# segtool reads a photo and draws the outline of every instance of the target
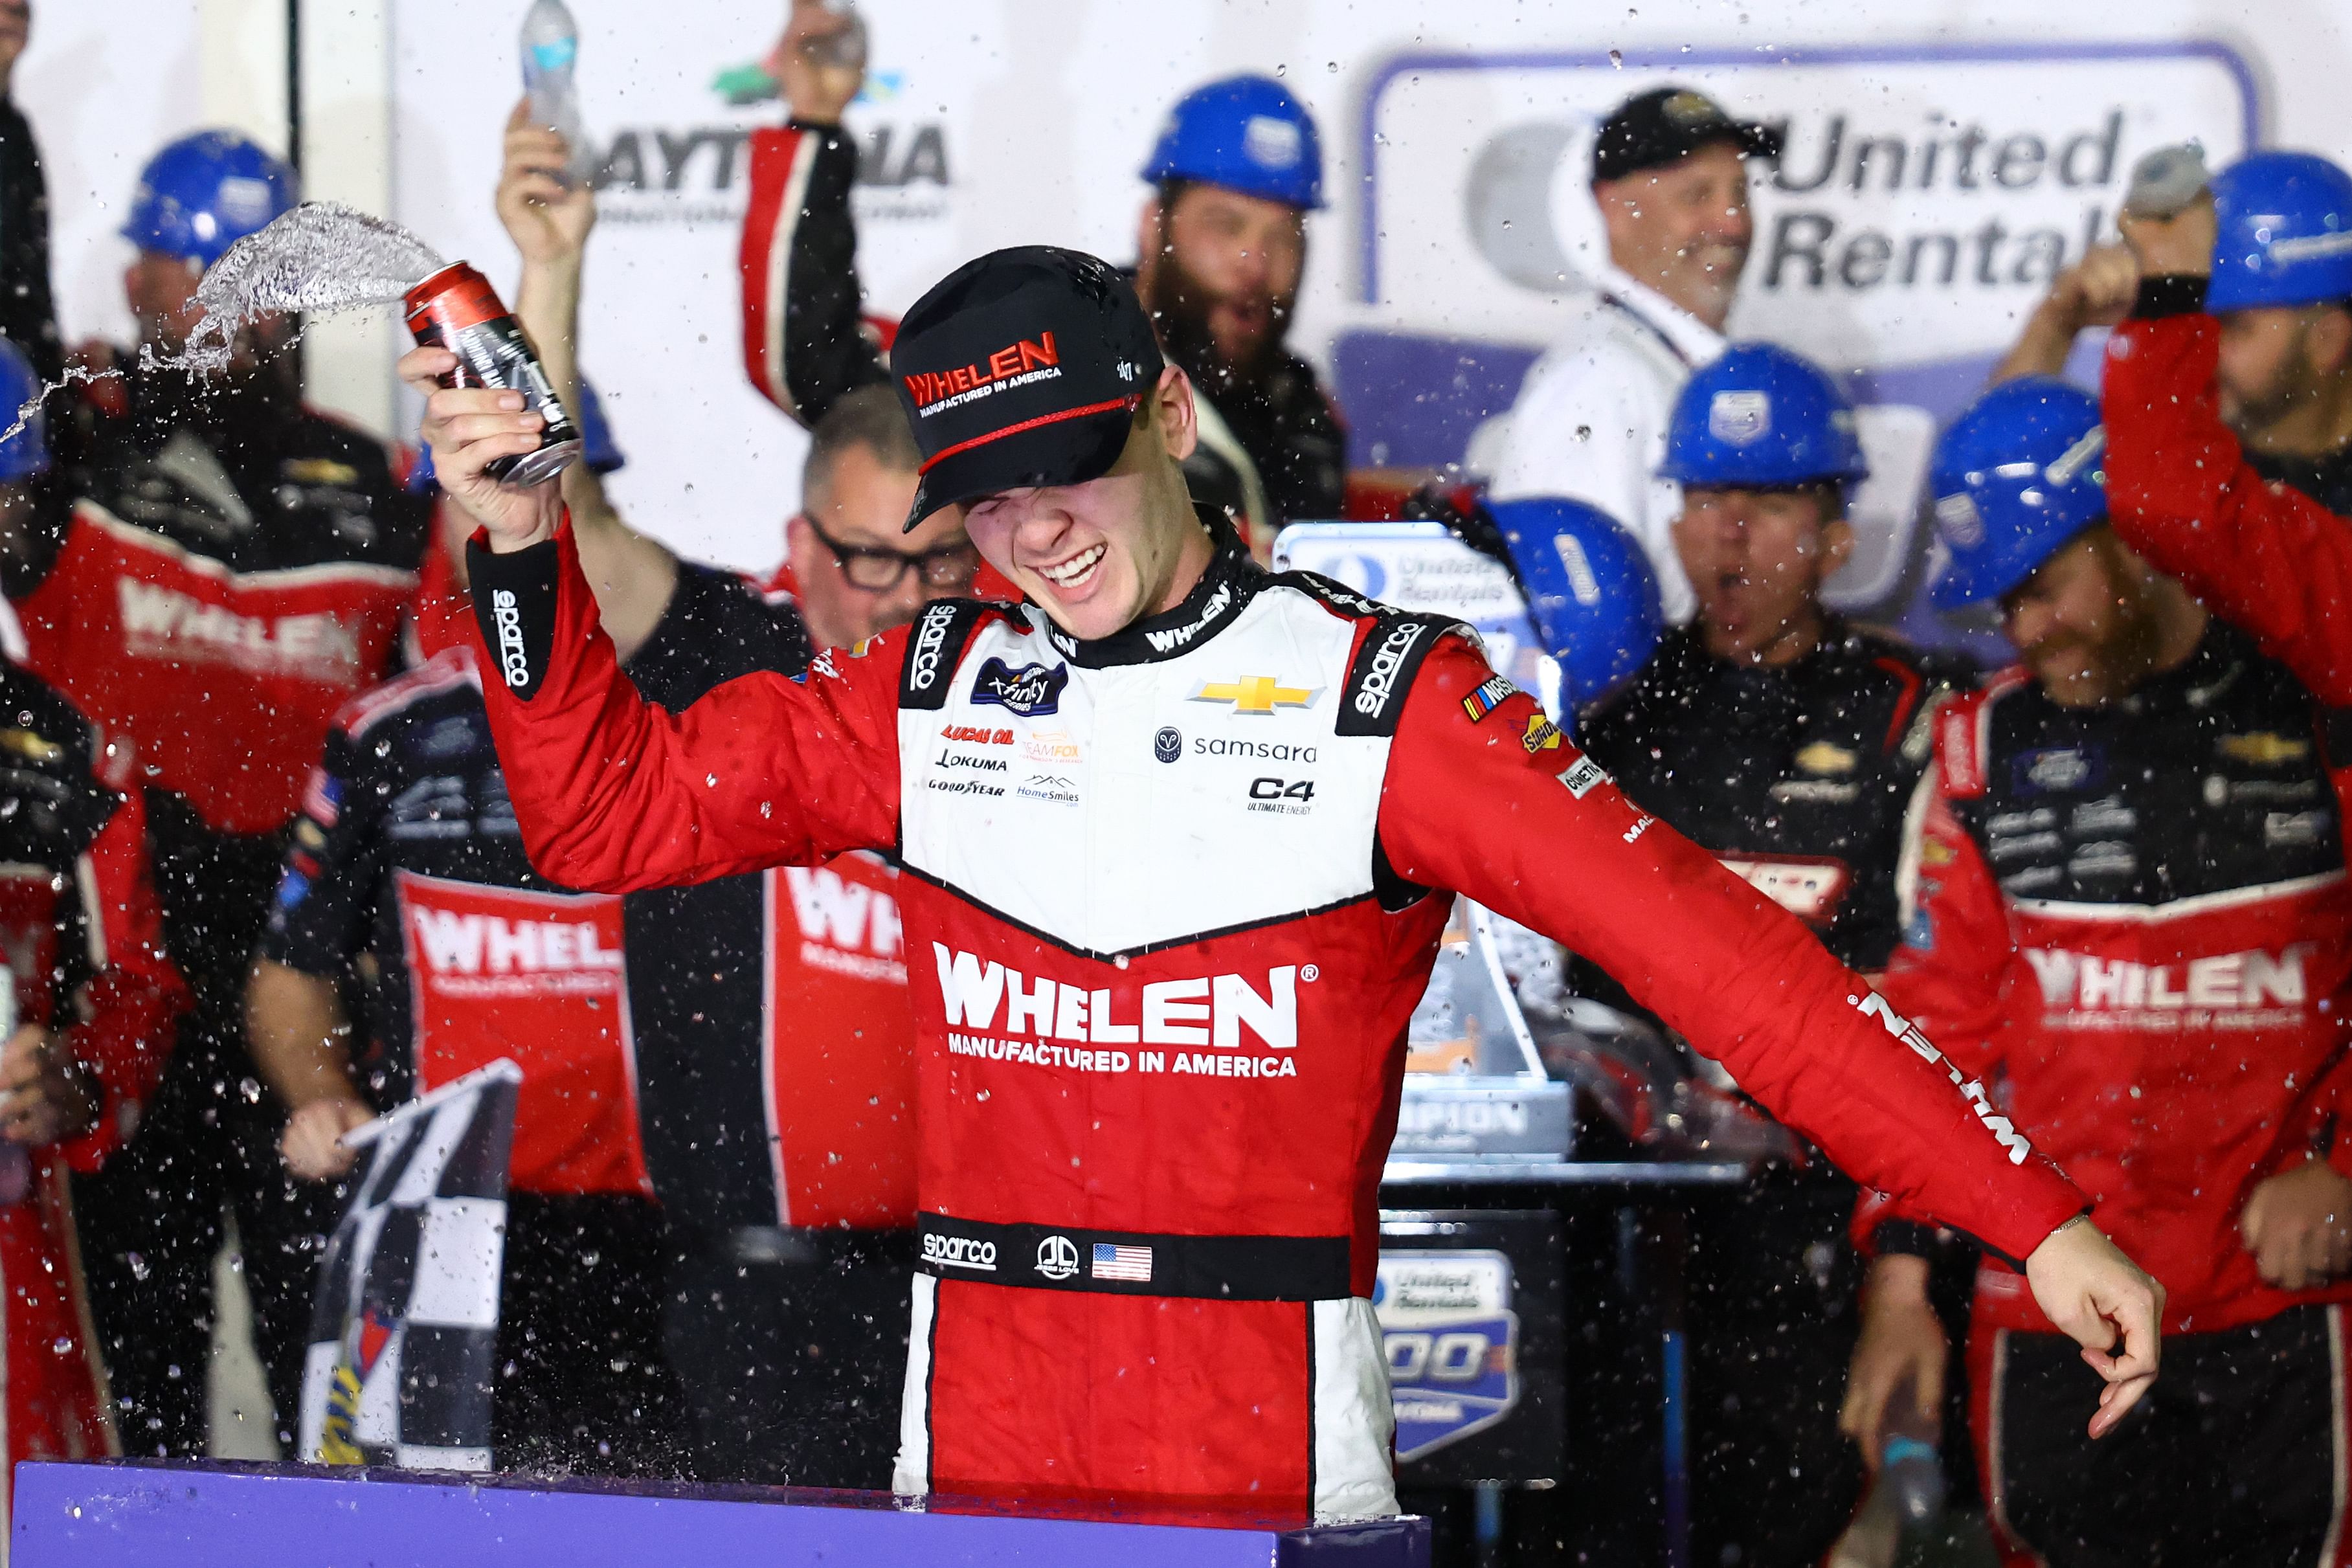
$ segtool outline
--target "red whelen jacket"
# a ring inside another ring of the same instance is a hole
[[[0,1208],[0,1500],[20,1459],[85,1458],[119,1452],[102,1368],[86,1304],[68,1172],[93,1172],[126,1141],[160,1079],[188,992],[163,949],[160,909],[148,868],[142,793],[130,785],[131,749],[108,745],[60,695],[19,665],[0,660],[0,946],[22,1024],[49,1027],[62,1051],[89,1076],[100,1110],[93,1129],[64,1143],[29,1151],[29,1189]]]
[[[1395,614],[1310,574],[1264,575],[1226,532],[1213,566],[1183,604],[1095,643],[1069,638],[1034,608],[941,601],[908,628],[814,660],[804,683],[765,673],[727,682],[677,715],[643,703],[615,665],[567,532],[533,551],[472,554],[474,595],[501,680],[486,682],[492,723],[528,848],[542,871],[572,887],[620,890],[896,846],[916,1022],[920,1244],[897,1490],[1176,1501],[1360,1519],[1393,1511],[1388,1390],[1372,1310],[1377,1184],[1395,1125],[1406,1029],[1455,889],[1593,957],[1838,1161],[2012,1257],[2026,1255],[2084,1202],[1912,1028],[1787,915],[1623,796],[1444,622]]]
[[[2299,491],[2258,475],[2221,417],[2217,383],[2220,323],[2202,310],[2205,279],[2159,276],[2144,280],[2133,318],[2118,326],[2108,345],[2103,400],[2110,518],[2121,537],[2157,567],[2177,577],[2214,611],[2249,632],[2264,651],[2288,666],[2325,707],[2322,752],[2347,816],[2352,816],[2352,522]],[[2339,1067],[2315,1130],[2336,1170],[2352,1176],[2352,1072]]]

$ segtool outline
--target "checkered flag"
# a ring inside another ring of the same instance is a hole
[[[302,1391],[299,1451],[309,1462],[479,1471],[491,1468],[491,1406],[510,1142],[520,1068],[502,1058],[345,1135],[347,1143],[372,1146],[371,1158],[320,1263]]]

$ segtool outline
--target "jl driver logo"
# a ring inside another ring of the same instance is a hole
[[[1046,1279],[1058,1281],[1074,1277],[1078,1272],[1077,1251],[1075,1244],[1067,1237],[1057,1234],[1046,1237],[1039,1243],[1034,1270]]]

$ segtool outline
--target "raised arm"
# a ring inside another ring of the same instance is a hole
[[[1748,1090],[1857,1178],[2025,1263],[2052,1319],[2102,1354],[2122,1331],[2130,1353],[2097,1363],[2115,1382],[2101,1417],[2110,1425],[2155,1373],[2155,1285],[2086,1225],[2074,1226],[2088,1204],[1922,1035],[1782,911],[1671,829],[1623,798],[1602,770],[1565,742],[1528,749],[1528,725],[1541,717],[1531,700],[1517,693],[1476,721],[1462,703],[1491,673],[1469,647],[1451,640],[1432,656],[1412,690],[1396,740],[1381,819],[1381,844],[1394,869],[1412,881],[1459,890],[1594,959],[1704,1052],[1724,1061]]]
[[[515,304],[518,320],[537,352],[559,398],[579,422],[585,418],[576,349],[585,246],[596,216],[594,194],[585,185],[561,178],[571,149],[560,133],[530,122],[527,100],[518,103],[508,122],[496,207],[524,263]],[[562,475],[562,490],[571,510],[583,568],[596,594],[603,622],[625,659],[649,637],[665,612],[678,578],[676,558],[660,543],[631,530],[610,503],[599,474],[584,461],[572,464]]]
[[[849,22],[821,5],[798,0],[770,64],[793,110],[787,126],[753,132],[750,144],[750,192],[739,257],[744,364],[752,385],[798,422],[812,427],[841,395],[885,378],[881,343],[863,318],[850,200],[858,158],[839,118],[862,84],[862,73],[824,60],[822,41]]]
[[[2218,385],[2219,322],[2203,310],[2216,222],[2210,196],[2167,220],[2126,219],[2124,228],[2142,274],[2132,314],[2110,341],[2104,384],[2107,492],[2116,532],[2159,570],[2176,576],[2213,610],[2245,629],[2332,707],[2352,704],[2352,525],[2286,486],[2269,484],[2246,462],[2242,447],[2221,416]]]

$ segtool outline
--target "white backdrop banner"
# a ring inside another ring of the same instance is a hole
[[[1457,461],[1478,422],[1506,406],[1595,253],[1598,223],[1584,186],[1592,126],[1619,100],[1659,82],[1688,83],[1788,132],[1780,166],[1759,169],[1756,242],[1733,326],[1817,355],[1923,439],[1969,396],[2053,275],[2112,229],[2133,160],[2155,144],[2195,135],[2218,163],[2257,143],[2352,152],[2336,101],[2352,59],[2343,7],[2245,8],[2224,31],[2197,0],[1984,0],[1946,23],[1896,19],[1868,0],[1820,0],[1793,19],[1727,5],[1431,7],[1421,0],[1179,0],[1151,8],[1059,0],[867,0],[873,82],[849,120],[866,153],[858,206],[869,309],[895,313],[954,263],[993,246],[1045,240],[1130,259],[1144,189],[1137,174],[1167,104],[1197,81],[1244,68],[1280,73],[1323,129],[1331,209],[1316,216],[1294,344],[1329,370],[1360,466]],[[796,494],[801,437],[748,387],[740,366],[734,249],[745,193],[747,131],[783,118],[754,68],[782,25],[780,0],[571,0],[581,23],[583,111],[604,162],[602,224],[592,252],[583,356],[631,461],[614,489],[632,518],[691,552],[751,567],[771,563]],[[524,8],[465,0],[404,0],[394,8],[395,216],[503,279],[514,265],[489,208],[500,122],[519,91],[513,30]],[[1882,539],[1869,584],[1879,613],[1899,616],[1918,582],[1916,530]]]

